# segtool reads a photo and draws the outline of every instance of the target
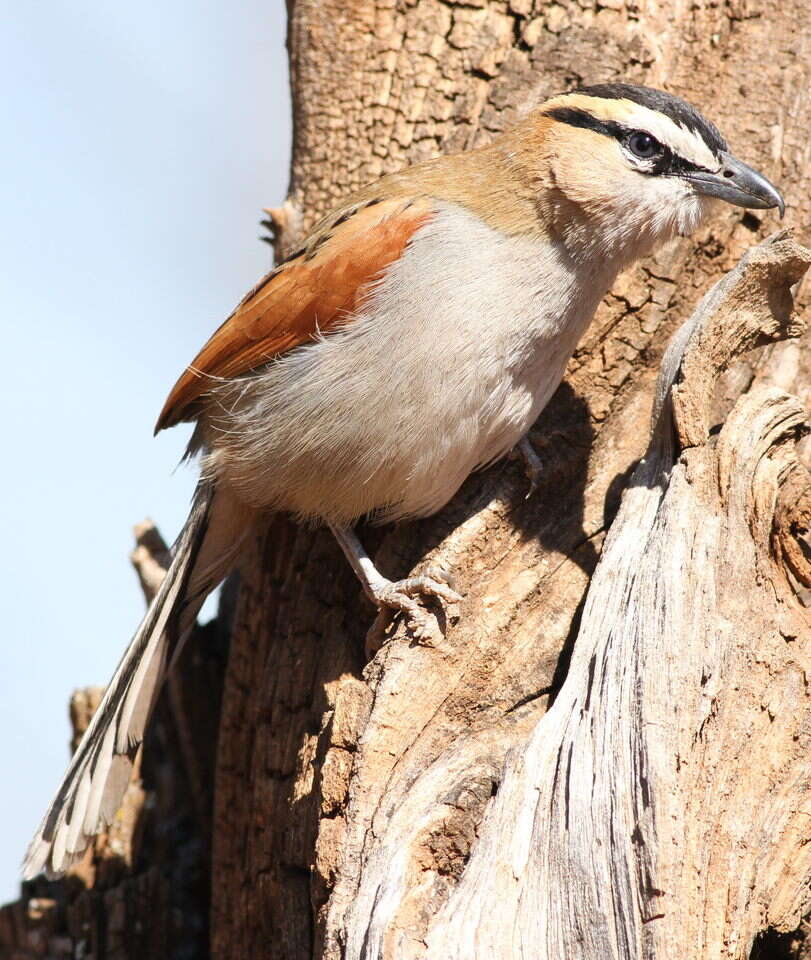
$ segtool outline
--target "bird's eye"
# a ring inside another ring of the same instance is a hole
[[[635,156],[641,159],[650,159],[661,153],[662,148],[659,142],[653,136],[641,131],[636,131],[631,134],[627,142],[630,150]]]

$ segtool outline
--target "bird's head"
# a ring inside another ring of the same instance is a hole
[[[671,94],[645,87],[617,83],[585,87],[547,101],[536,114],[543,136],[544,219],[576,255],[617,258],[629,262],[675,236],[691,234],[707,214],[714,198],[737,206],[756,209],[779,208],[782,217],[785,204],[780,193],[767,178],[733,156],[719,130],[687,102]]]

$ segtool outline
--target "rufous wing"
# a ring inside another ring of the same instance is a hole
[[[286,352],[334,329],[352,318],[372,286],[403,253],[413,234],[433,216],[435,209],[429,197],[364,202],[362,206],[345,208],[319,224],[302,249],[261,280],[213,335],[173,386],[156,425],[156,432],[194,415],[193,405],[215,382],[246,374]]]

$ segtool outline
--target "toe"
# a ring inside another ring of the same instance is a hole
[[[428,582],[425,584],[423,592],[443,600],[448,603],[460,603],[463,597],[447,583],[428,578]]]
[[[533,496],[537,489],[543,473],[543,462],[528,437],[524,437],[514,449],[516,454],[523,462],[524,471],[529,483],[529,489],[525,497],[526,500]]]
[[[399,589],[400,584],[393,584],[379,598],[379,602],[393,611],[404,614],[411,630],[418,639],[423,637],[427,631],[428,618],[418,602],[407,593]]]
[[[455,591],[456,587],[456,580],[452,573],[448,570],[438,565],[430,565],[423,571],[423,575],[428,578],[437,582],[446,584],[450,589]]]
[[[382,585],[375,590],[375,599],[382,611],[387,608],[392,611],[403,614],[414,637],[419,640],[427,638],[435,632],[431,625],[433,618],[429,615],[420,602],[421,598],[434,597],[444,604],[450,604],[460,602],[462,598],[450,585],[453,581],[449,572],[441,568],[431,568],[429,573]]]
[[[450,603],[458,602],[463,598],[445,582],[426,575],[421,575],[401,582],[397,586],[411,597],[418,596],[432,596]]]

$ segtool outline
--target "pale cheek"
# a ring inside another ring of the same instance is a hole
[[[706,218],[712,208],[712,204],[706,202],[698,196],[694,194],[682,200],[681,207],[681,215],[678,233],[683,236],[688,236],[694,232],[702,223]]]
[[[652,179],[636,202],[657,240],[662,242],[676,235],[689,235],[701,224],[709,209],[709,205],[693,191],[689,185],[675,178]]]
[[[559,188],[581,211],[583,215],[568,220],[560,226],[571,247],[583,256],[597,255],[611,257],[626,262],[639,257],[679,235],[687,236],[694,232],[709,212],[710,204],[683,181],[674,177],[642,175],[617,162],[614,156],[600,156],[590,164],[561,166],[557,180]]]

